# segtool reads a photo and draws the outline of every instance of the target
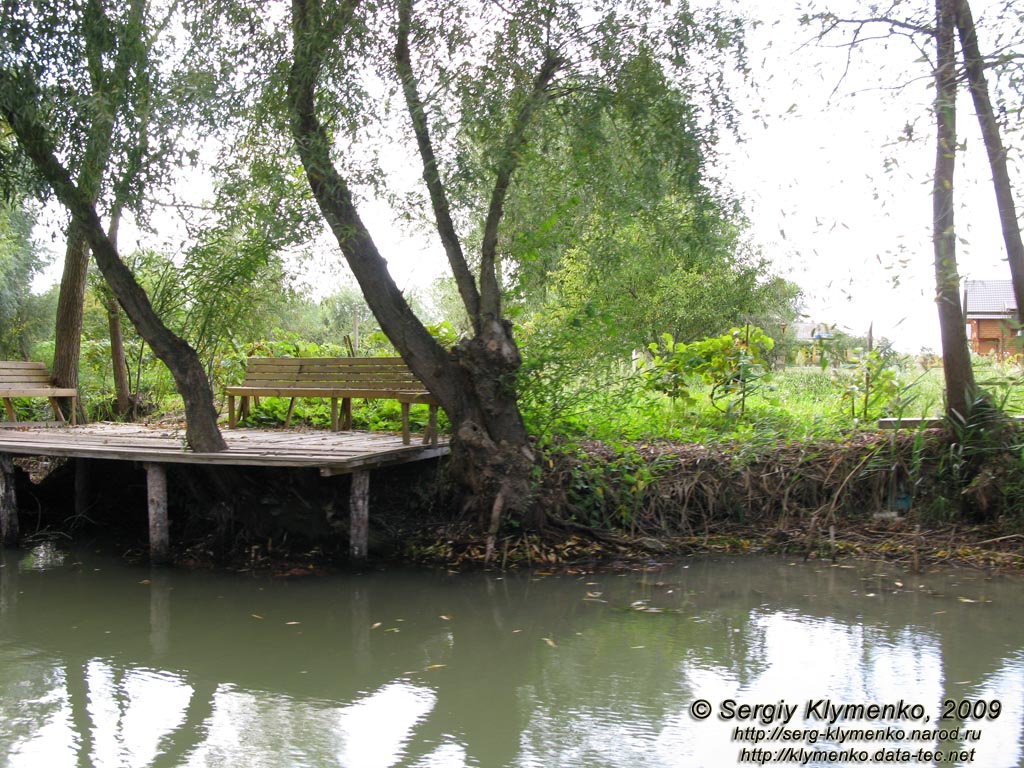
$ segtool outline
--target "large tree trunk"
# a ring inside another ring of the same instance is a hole
[[[469,492],[467,500],[477,511],[513,509],[521,512],[528,508],[533,456],[515,396],[514,377],[521,363],[509,324],[495,316],[475,319],[477,334],[449,352],[439,345],[415,315],[389,273],[385,262],[358,214],[347,185],[331,160],[331,143],[316,114],[316,90],[321,67],[321,56],[332,44],[320,17],[321,10],[317,0],[293,0],[294,59],[290,74],[288,92],[292,134],[309,183],[318,204],[384,333],[444,408],[453,425],[452,454],[454,475]],[[462,269],[455,269],[464,278],[459,287],[472,297],[476,292]],[[450,258],[457,249],[453,241],[445,240]],[[330,28],[338,30],[341,24],[336,19]]]
[[[994,114],[984,73],[984,62],[980,49],[973,17],[968,0],[957,0],[955,17],[964,56],[967,77],[991,168],[1000,222],[1010,268],[1017,308],[1018,319],[1024,326],[1024,244],[1016,211],[1006,159],[1007,155],[1002,143],[999,127]]]
[[[145,292],[119,257],[116,248],[103,229],[93,204],[73,182],[67,170],[57,160],[45,131],[33,111],[33,102],[10,74],[0,69],[0,111],[16,136],[23,150],[83,231],[98,266],[122,307],[140,334],[169,369],[183,398],[187,421],[186,440],[196,452],[216,452],[227,448],[217,426],[217,415],[208,378],[196,353],[187,343],[168,329],[153,309]]]
[[[66,250],[56,313],[54,356],[52,366],[53,381],[58,387],[79,388],[79,367],[84,298],[87,284],[89,252],[84,232],[78,222],[72,221],[68,225]],[[70,399],[64,398],[62,407],[70,407]]]
[[[960,297],[960,285],[955,246],[953,178],[955,167],[956,137],[956,74],[954,41],[956,0],[936,0],[937,28],[936,103],[937,144],[933,198],[933,235],[936,290],[945,378],[947,417],[963,423],[969,418],[977,393],[965,330],[965,323]]]

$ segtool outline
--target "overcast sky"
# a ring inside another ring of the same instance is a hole
[[[934,162],[934,125],[929,109],[934,94],[927,65],[913,62],[920,54],[902,41],[871,45],[854,57],[845,78],[846,49],[813,44],[813,30],[797,24],[808,3],[779,3],[775,0],[736,0],[741,13],[764,21],[747,32],[752,81],[736,84],[743,142],[722,144],[721,176],[743,199],[752,224],[752,237],[781,273],[803,288],[808,321],[831,324],[861,336],[873,322],[876,337],[887,336],[904,352],[940,349],[932,265],[930,181]],[[956,176],[958,234],[967,242],[959,248],[961,276],[977,279],[1009,278],[984,151],[968,94],[960,94],[959,137],[968,143]],[[401,287],[426,286],[447,267],[437,238],[403,230],[385,204],[363,204],[361,211]],[[330,293],[346,278],[336,246],[327,237],[307,267],[307,279],[320,295]],[[407,158],[395,158],[394,172],[413,182],[417,171]],[[37,288],[60,279],[60,256]],[[974,2],[984,49],[984,2]],[[164,226],[167,242],[149,244],[174,250],[173,226]],[[120,240],[125,251],[133,246],[128,226]],[[903,141],[907,124],[912,127],[915,141]],[[907,84],[896,93],[884,86]]]
[[[872,44],[855,56],[845,77],[847,50],[810,43],[812,31],[796,24],[801,12],[796,4],[746,3],[752,14],[761,6],[769,22],[750,31],[751,62],[758,89],[745,92],[743,130],[746,142],[728,149],[726,177],[746,200],[755,238],[781,271],[804,288],[809,320],[835,324],[860,335],[874,322],[875,335],[890,337],[902,351],[940,350],[931,238],[931,182],[934,164],[934,122],[929,110],[935,91],[927,64],[914,63],[921,53],[902,41]],[[957,225],[961,276],[976,279],[1009,279],[985,152],[968,93],[959,98],[958,134],[967,145],[956,174]],[[905,126],[910,125],[915,141],[905,141]],[[902,83],[908,86],[896,92],[883,87]],[[981,6],[975,2],[975,17],[981,17]]]

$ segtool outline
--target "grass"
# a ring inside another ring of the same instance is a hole
[[[941,367],[925,368],[906,360],[897,370],[893,396],[872,404],[864,420],[862,382],[852,371],[795,365],[772,372],[767,385],[747,400],[743,414],[724,412],[711,403],[708,385],[695,381],[690,388],[691,400],[674,400],[665,395],[645,389],[641,377],[624,366],[601,374],[581,373],[573,379],[563,377],[547,388],[534,382],[523,399],[524,413],[533,434],[610,442],[664,440],[690,443],[739,442],[758,444],[814,439],[840,439],[861,429],[874,429],[880,416],[935,417],[943,415],[943,375]],[[975,364],[976,378],[1007,413],[1024,413],[1024,393],[1020,385],[1024,372],[1020,367],[978,358]],[[857,415],[851,414],[851,398],[857,402]]]

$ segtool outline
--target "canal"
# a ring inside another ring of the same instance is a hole
[[[612,573],[454,573],[393,567],[322,576],[287,577],[132,567],[112,556],[45,545],[32,550],[0,552],[0,766],[312,766],[449,768],[454,766],[707,768],[775,761],[771,764],[1024,766],[1024,580],[964,571],[912,574],[880,564],[834,565],[757,557],[689,559],[670,567]]]

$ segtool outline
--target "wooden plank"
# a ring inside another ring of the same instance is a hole
[[[14,463],[11,456],[6,453],[0,453],[0,546],[13,548],[17,546],[19,538],[19,529],[17,503],[15,489]]]
[[[57,388],[50,386],[28,386],[8,387],[0,384],[0,397],[8,398],[51,397],[72,397],[77,396],[77,390],[65,388]]]
[[[369,488],[370,473],[364,469],[353,473],[351,480],[350,501],[350,555],[353,560],[363,560],[367,557],[368,539]]]
[[[147,493],[149,524],[150,561],[154,564],[167,564],[170,559],[169,525],[167,507],[167,486],[166,469],[161,463],[146,463],[147,481]]]

